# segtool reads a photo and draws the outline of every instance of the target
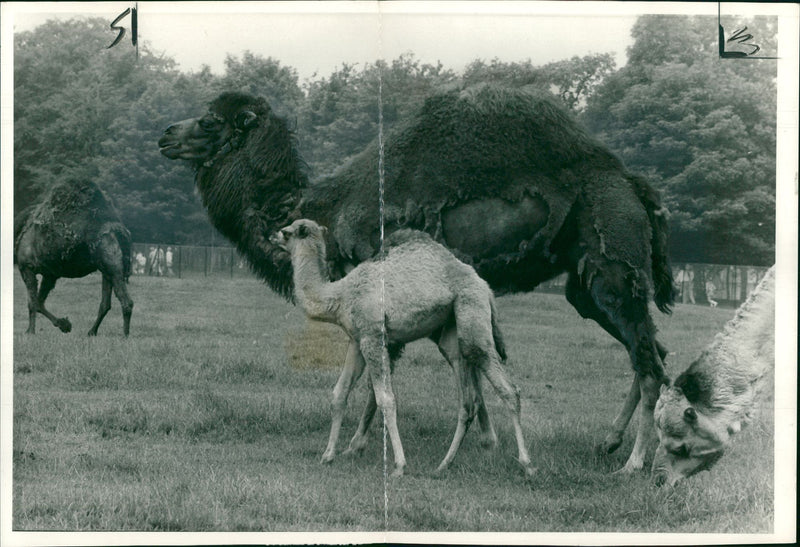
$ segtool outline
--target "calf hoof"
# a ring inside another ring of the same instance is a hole
[[[391,472],[390,477],[394,478],[398,478],[403,476],[404,474],[404,468],[402,467],[396,467],[392,473]]]
[[[643,464],[633,463],[629,460],[622,468],[612,473],[614,475],[629,475],[642,470],[643,468]]]
[[[324,464],[330,464],[334,459],[334,454],[331,452],[326,452],[322,455],[321,459],[321,463]]]
[[[93,329],[92,329],[86,334],[91,337],[91,336],[95,336],[97,335],[97,331]]]
[[[356,447],[350,446],[342,452],[342,456],[349,457],[361,456],[364,451],[364,446],[358,446]]]
[[[66,317],[57,320],[56,325],[62,332],[67,333],[71,332],[72,328],[71,322]]]

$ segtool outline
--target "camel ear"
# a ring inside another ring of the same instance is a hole
[[[323,226],[320,226],[322,234],[324,235],[328,233],[328,231],[327,227]]]
[[[684,412],[684,416],[685,420],[689,423],[695,423],[697,420],[697,415],[695,409],[692,407],[687,407]]]
[[[257,115],[251,111],[242,111],[236,115],[235,121],[235,125],[237,129],[247,129],[255,123],[257,119]]]

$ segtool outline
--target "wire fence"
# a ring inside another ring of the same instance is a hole
[[[253,275],[247,262],[238,253],[234,247],[169,245],[133,243],[133,275],[191,278],[216,276],[223,277],[245,277]],[[673,267],[673,275],[678,293],[677,301],[681,303],[714,306],[720,305],[737,306],[743,302],[764,276],[769,267],[721,265],[691,263]],[[536,290],[563,293],[567,277],[565,273],[542,284]]]
[[[253,275],[248,264],[238,253],[234,247],[171,245],[164,245],[141,243],[134,243],[132,249],[132,275],[186,278],[217,276],[232,277],[244,277]]]
[[[767,272],[770,267],[724,265],[689,263],[673,267],[673,276],[677,293],[676,303],[693,304],[715,307],[720,305],[737,307],[745,300]],[[539,285],[536,289],[548,292],[563,292],[567,278],[566,273]]]

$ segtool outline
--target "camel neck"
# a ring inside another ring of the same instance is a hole
[[[293,279],[297,301],[303,308],[309,317],[316,320],[331,322],[336,322],[337,318],[336,313],[338,309],[338,299],[333,296],[330,291],[331,283],[326,271],[324,247],[316,249],[310,241],[299,245],[292,252]]]

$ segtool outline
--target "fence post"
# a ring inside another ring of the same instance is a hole
[[[204,246],[204,277],[208,277],[208,246]]]
[[[230,249],[230,277],[233,278],[234,268],[234,249],[232,246]]]
[[[179,253],[178,262],[178,278],[182,278],[182,245],[178,246],[178,255]]]

